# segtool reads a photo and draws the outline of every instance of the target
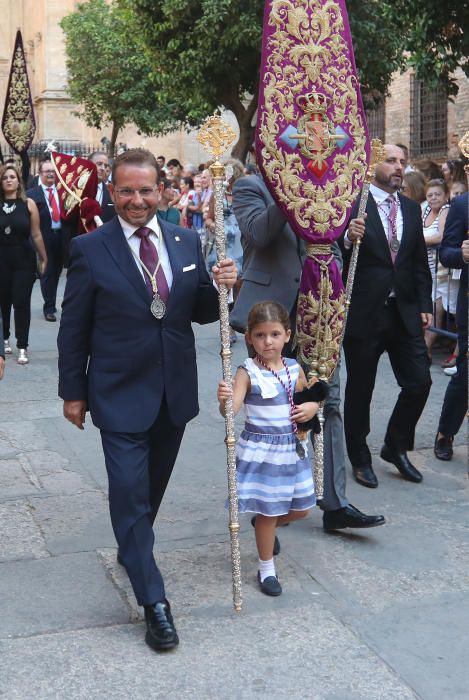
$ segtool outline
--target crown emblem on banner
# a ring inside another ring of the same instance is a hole
[[[324,114],[327,110],[330,104],[330,100],[325,94],[314,92],[310,92],[310,93],[302,95],[297,98],[297,104],[300,108],[303,111],[307,114]]]

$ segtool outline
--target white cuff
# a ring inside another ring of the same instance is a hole
[[[353,242],[349,239],[348,234],[348,229],[345,233],[344,238],[344,247],[346,250],[350,250],[353,246]]]

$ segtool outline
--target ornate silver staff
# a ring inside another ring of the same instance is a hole
[[[368,167],[360,197],[358,212],[356,218],[361,218],[365,215],[369,194],[370,186],[375,174],[376,166],[385,159],[385,150],[382,142],[378,139],[372,139],[370,154],[370,162]],[[361,239],[357,239],[353,244],[345,291],[345,304],[344,319],[340,341],[340,346],[342,346],[346,328],[346,324],[350,306],[361,241]]]
[[[216,160],[210,167],[213,183],[215,210],[215,243],[218,263],[225,258],[225,236],[223,214],[223,207],[225,172],[225,166],[218,160],[236,138],[235,132],[218,116],[212,116],[207,119],[199,131],[197,139]],[[241,568],[240,559],[238,505],[237,488],[233,402],[232,398],[228,398],[225,405],[225,428],[226,434],[228,491],[229,511],[229,525],[231,548],[233,603],[235,611],[240,612],[242,604]],[[220,328],[222,368],[224,381],[231,386],[232,380],[228,298],[228,291],[225,285],[221,285],[219,292]]]
[[[467,131],[458,144],[462,154],[469,160],[469,131]],[[468,394],[468,408],[469,406],[469,278],[468,280],[467,298],[468,302],[468,348],[466,351],[467,364]],[[467,419],[467,448],[468,476],[469,474],[469,409],[466,414]],[[468,193],[469,191],[469,164],[466,164],[464,168],[466,174],[468,187]],[[468,196],[468,222],[467,235],[469,239],[469,193]]]

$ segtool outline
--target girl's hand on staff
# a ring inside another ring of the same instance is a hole
[[[227,399],[231,397],[233,392],[231,387],[225,382],[221,381],[218,385],[217,393],[217,397],[220,403],[224,403]]]
[[[319,408],[319,402],[306,402],[296,407],[294,411],[292,411],[292,418],[296,421],[294,422],[302,423],[306,422],[310,420],[316,415]]]

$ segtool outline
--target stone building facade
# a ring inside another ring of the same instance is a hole
[[[17,28],[21,29],[24,41],[37,124],[36,141],[58,140],[97,145],[103,137],[109,137],[110,129],[97,130],[90,128],[74,114],[75,108],[67,95],[67,78],[65,64],[64,38],[59,23],[63,16],[74,11],[78,0],[0,0],[0,106],[6,93],[12,51]],[[454,102],[448,101],[444,95],[426,89],[415,77],[411,70],[401,75],[396,75],[392,83],[389,96],[382,107],[368,116],[371,134],[389,142],[400,142],[409,146],[412,159],[427,155],[442,161],[447,155],[458,156],[457,142],[469,128],[469,80],[462,71],[458,71],[459,93]],[[156,155],[163,154],[168,158],[175,157],[182,161],[198,163],[207,159],[207,155],[195,139],[195,135],[178,131],[160,138],[149,138],[137,134],[136,129],[128,128],[119,133],[118,140],[130,146],[149,147]],[[228,121],[236,129],[236,123],[232,114],[226,114]]]
[[[458,142],[469,129],[469,80],[460,68],[456,75],[459,88],[458,96],[454,100],[448,100],[442,89],[433,90],[427,89],[423,83],[415,78],[414,72],[409,70],[402,74],[395,75],[390,88],[390,93],[381,107],[373,113],[369,113],[369,124],[372,135],[392,143],[402,143],[408,146],[411,159],[426,157],[442,160],[448,156],[453,158],[459,155]]]

